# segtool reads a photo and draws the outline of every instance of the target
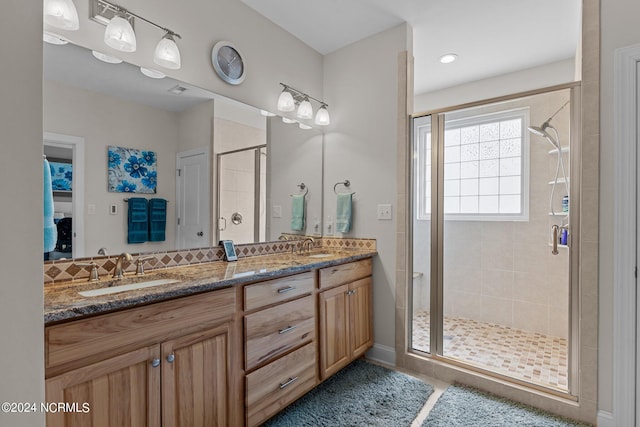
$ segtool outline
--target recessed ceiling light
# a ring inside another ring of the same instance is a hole
[[[142,67],[140,67],[141,72],[146,76],[152,78],[157,79],[161,79],[167,76],[163,73],[159,71]]]
[[[97,51],[93,50],[95,51],[92,51],[93,56],[101,61],[112,64],[118,64],[123,62],[122,60],[113,56]]]
[[[440,62],[444,64],[450,63],[455,61],[457,59],[457,55],[452,53],[447,53],[449,54],[442,55],[440,58]]]

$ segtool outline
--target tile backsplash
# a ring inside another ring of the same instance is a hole
[[[112,274],[118,255],[87,258],[80,258],[72,260],[58,260],[44,263],[44,283],[48,284],[80,279],[85,279],[89,277],[89,268],[80,266],[77,264],[95,262],[98,266],[98,272],[101,277]],[[145,271],[158,269],[224,260],[224,251],[218,247],[201,248],[158,252],[144,254],[153,258],[145,262]],[[319,249],[323,248],[337,250],[376,250],[376,239],[334,238],[315,238],[314,249]],[[240,258],[281,253],[289,251],[285,241],[250,244],[242,244],[236,245],[236,252]],[[124,271],[130,273],[136,272],[135,262],[129,262]]]

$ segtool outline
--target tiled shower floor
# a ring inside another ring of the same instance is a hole
[[[444,340],[444,356],[466,362],[514,378],[564,391],[568,391],[568,371],[567,340],[512,328],[463,318],[445,317],[443,330]],[[429,312],[419,312],[414,315],[413,324],[413,349],[429,352]]]

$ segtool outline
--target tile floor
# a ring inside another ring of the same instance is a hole
[[[444,356],[462,361],[521,380],[564,391],[568,391],[568,354],[567,340],[494,324],[461,318],[444,317]],[[413,349],[429,352],[429,312],[417,312],[413,320]]]

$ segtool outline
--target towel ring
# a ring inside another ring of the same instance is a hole
[[[301,190],[305,190],[305,191],[302,195],[306,197],[309,191],[307,186],[303,182],[297,185]],[[295,195],[291,194],[290,193],[290,197],[292,197]]]
[[[339,193],[336,190],[337,186],[339,185],[343,185],[348,188],[350,187],[350,181],[348,180],[344,180],[346,181],[339,182],[334,185],[334,193],[337,194]],[[356,194],[356,192],[351,192],[352,195]]]

